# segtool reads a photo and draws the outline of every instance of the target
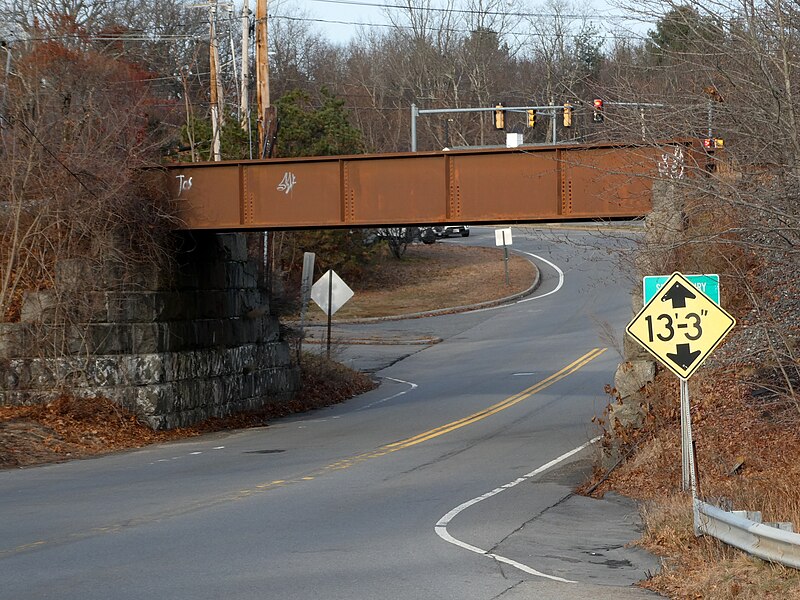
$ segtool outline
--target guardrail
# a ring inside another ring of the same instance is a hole
[[[696,535],[707,534],[761,559],[800,569],[800,534],[792,532],[790,523],[781,523],[769,524],[761,523],[761,512],[727,511],[694,498],[694,524]]]

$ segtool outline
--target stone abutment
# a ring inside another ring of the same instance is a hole
[[[267,292],[259,280],[259,264],[248,257],[246,234],[196,232],[184,235],[187,249],[180,252],[171,267],[131,266],[107,261],[99,265],[78,258],[57,264],[54,288],[25,295],[19,322],[0,324],[0,404],[27,404],[48,402],[65,393],[81,397],[106,397],[135,413],[157,430],[190,425],[210,417],[222,417],[288,400],[297,388],[298,376],[291,363],[288,345],[281,337],[277,317],[271,314]]]

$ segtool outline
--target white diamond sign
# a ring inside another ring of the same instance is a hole
[[[311,287],[311,297],[314,301],[323,311],[327,315],[331,316],[337,312],[343,305],[353,297],[354,292],[332,269],[325,274]],[[329,310],[329,296],[330,298],[330,313]]]

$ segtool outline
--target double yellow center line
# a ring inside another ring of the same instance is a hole
[[[479,421],[517,404],[572,374],[605,352],[608,348],[594,348],[562,369],[543,380],[505,399],[498,403],[458,420],[421,433],[409,438],[388,444],[371,451],[342,459],[306,476],[303,480],[309,480],[331,471],[346,469],[366,460],[380,457],[424,442],[446,434]],[[291,480],[276,480],[257,486],[261,489],[280,486],[296,482]]]
[[[595,348],[547,378],[504,400],[487,408],[461,419],[403,440],[382,447],[382,449],[392,451],[410,447],[474,423],[508,408],[543,390],[573,373],[604,353],[608,348]]]

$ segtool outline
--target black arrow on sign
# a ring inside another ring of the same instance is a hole
[[[668,291],[661,298],[661,302],[672,301],[672,308],[686,308],[686,299],[692,299],[697,298],[695,294],[684,286],[677,280]]]
[[[688,369],[701,353],[700,349],[691,353],[689,344],[678,344],[676,347],[676,353],[667,353],[666,356],[683,369]]]

